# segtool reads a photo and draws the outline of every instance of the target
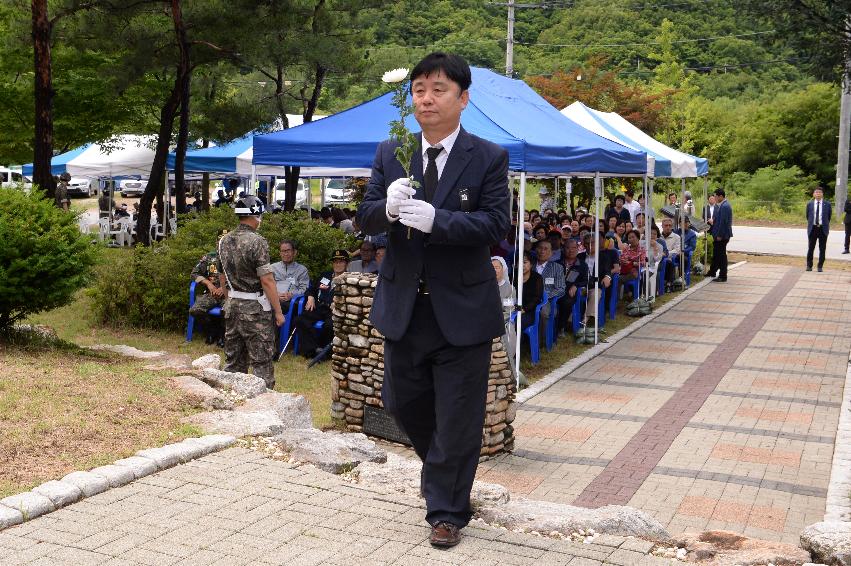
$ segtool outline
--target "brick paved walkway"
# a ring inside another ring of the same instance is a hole
[[[610,503],[631,505],[650,512],[673,532],[722,528],[765,539],[796,543],[802,527],[823,519],[840,405],[851,344],[851,278],[847,272],[809,273],[778,265],[748,264],[732,272],[728,284],[711,283],[520,407],[516,418],[516,452],[481,464],[479,479],[505,484],[511,491],[544,500],[594,507]]]
[[[465,529],[465,540],[452,550],[434,550],[428,543],[422,502],[346,484],[336,476],[274,460],[244,449],[234,448],[146,477],[121,488],[112,489],[50,514],[0,532],[0,566],[24,564],[36,566],[224,565],[353,566],[462,564],[466,566],[537,565],[593,566],[603,564],[661,566],[671,561],[646,555],[650,542],[602,535],[592,545],[516,533],[475,524]]]

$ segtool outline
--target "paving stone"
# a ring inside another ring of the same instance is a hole
[[[208,369],[206,368],[218,369],[221,364],[221,358],[219,354],[212,353],[201,356],[192,361],[192,367],[196,369]]]
[[[268,410],[251,412],[243,411],[212,411],[199,413],[183,418],[182,422],[196,426],[200,428],[207,433],[232,435],[236,437],[249,436],[270,436],[281,433],[285,430],[284,424],[276,412]]]
[[[155,448],[137,451],[136,456],[147,458],[154,461],[161,470],[172,467],[183,462],[190,460],[190,455],[195,451],[188,446],[185,446],[178,443]]]
[[[72,483],[61,481],[51,480],[33,489],[34,493],[48,497],[57,509],[78,501],[83,495],[81,489]]]
[[[133,472],[135,478],[139,479],[154,473],[158,471],[159,469],[156,462],[152,459],[138,456],[133,456],[127,458],[121,459],[114,462],[115,465],[125,467],[129,469]]]
[[[248,400],[235,410],[239,412],[266,412],[271,411],[278,415],[285,430],[298,429],[313,429],[313,423],[310,405],[305,396],[268,390],[264,393]]]
[[[29,520],[55,510],[55,506],[51,500],[46,496],[31,492],[26,492],[13,495],[0,500],[0,504],[9,508],[17,510],[22,513],[24,520]]]
[[[69,474],[62,478],[62,481],[70,483],[78,487],[82,492],[85,497],[91,497],[109,489],[110,485],[108,480],[104,476],[97,475],[84,471],[77,471]]]
[[[851,566],[851,522],[828,521],[830,522],[820,522],[809,526],[800,534],[800,542],[802,547],[811,553],[814,559],[827,564],[834,564],[844,566]]]
[[[106,478],[112,488],[120,487],[134,481],[135,477],[133,470],[127,467],[112,464],[103,466],[90,470],[91,473]]]
[[[11,508],[7,506],[0,504],[0,530],[22,523],[24,519],[22,512],[20,510]]]
[[[377,447],[376,443],[360,433],[346,433],[324,432],[317,429],[296,429],[286,431],[274,437],[274,441],[282,445],[283,449],[290,453],[291,458],[297,461],[309,463],[324,471],[336,474],[351,470],[364,461],[386,463],[387,455],[383,449]]]
[[[267,390],[265,382],[262,378],[249,374],[234,372],[229,372],[208,368],[201,371],[201,380],[215,387],[227,388],[232,390],[243,397],[250,398],[264,394]]]
[[[209,410],[231,410],[234,406],[234,401],[221,392],[193,376],[183,375],[171,378],[171,380],[185,395],[193,406],[200,407]]]

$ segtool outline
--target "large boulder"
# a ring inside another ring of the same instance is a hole
[[[201,370],[209,368],[214,369],[219,369],[221,362],[221,358],[219,354],[211,353],[202,356],[192,361],[192,367],[195,369]]]
[[[481,506],[476,514],[487,523],[497,523],[507,528],[550,533],[554,531],[569,535],[580,530],[593,530],[597,533],[625,536],[632,536],[661,541],[670,540],[670,535],[660,523],[644,512],[631,507],[610,505],[596,509],[590,509],[562,504],[518,498],[514,498],[505,505]]]
[[[166,354],[162,356],[150,359],[150,363],[145,365],[143,369],[153,371],[174,370],[181,371],[193,369],[191,357],[185,354]]]
[[[275,411],[260,411],[254,412],[219,410],[199,413],[183,418],[181,422],[197,426],[207,434],[222,434],[236,437],[249,436],[271,436],[285,431],[285,425]]]
[[[280,393],[275,391],[267,390],[266,392],[256,397],[247,400],[235,410],[241,412],[273,412],[278,416],[286,430],[293,429],[311,429],[313,425],[310,403],[304,396],[288,393]]]
[[[353,469],[362,462],[387,462],[387,453],[364,435],[360,433],[347,433],[325,432],[315,429],[292,429],[283,432],[273,438],[294,460],[312,464],[318,468],[331,473],[339,474]]]
[[[166,355],[166,352],[158,351],[143,351],[136,348],[124,345],[96,344],[98,345],[91,346],[91,349],[101,351],[107,351],[119,354],[128,357],[140,359],[148,359],[161,357]]]
[[[209,410],[221,409],[222,410],[228,410],[233,408],[234,404],[233,400],[227,397],[217,390],[211,387],[202,381],[192,376],[183,375],[171,378],[173,383],[186,394],[186,396],[192,405]]]
[[[712,566],[761,566],[769,564],[788,566],[799,566],[810,561],[809,554],[796,546],[773,541],[752,539],[730,531],[707,531],[700,533],[686,533],[674,539],[675,545],[685,551],[684,560]]]
[[[254,375],[236,372],[229,372],[210,368],[201,371],[201,380],[215,387],[225,388],[233,390],[237,394],[247,398],[251,398],[261,395],[267,391],[265,381],[261,378]]]
[[[422,464],[418,459],[407,458],[391,452],[387,454],[386,463],[363,462],[354,469],[352,475],[358,483],[394,491],[412,497],[418,497],[420,492],[420,475]],[[510,498],[508,490],[501,485],[483,482],[475,481],[471,493],[471,502],[474,509],[489,505],[498,505],[507,503]]]
[[[813,558],[822,563],[838,566],[851,566],[851,522],[827,521],[813,524],[805,528],[801,534],[800,539],[801,546],[812,554]]]

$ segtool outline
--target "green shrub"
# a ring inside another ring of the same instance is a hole
[[[13,323],[31,314],[58,307],[70,302],[75,291],[85,285],[97,258],[98,248],[79,232],[76,215],[58,209],[37,190],[29,194],[14,188],[0,188],[0,330],[6,329]]]
[[[230,208],[214,208],[201,215],[183,218],[181,226],[176,235],[146,248],[140,246],[115,257],[98,267],[96,283],[90,291],[99,321],[113,325],[182,329],[187,321],[189,275],[202,255],[215,249],[218,236],[222,229],[234,229],[239,221]],[[309,220],[305,213],[265,214],[259,231],[269,241],[271,262],[279,261],[278,244],[284,238],[296,240],[299,245],[298,261],[306,265],[313,278],[330,267],[330,258],[334,249],[341,247],[353,250],[354,242],[340,231],[322,223]]]
[[[759,218],[780,212],[790,212],[798,208],[802,208],[808,197],[808,193],[818,183],[813,175],[805,175],[799,167],[795,166],[790,167],[772,166],[759,169],[752,175],[740,172],[735,173],[730,176],[727,185],[741,200],[740,204],[745,211],[753,212],[755,217]]]

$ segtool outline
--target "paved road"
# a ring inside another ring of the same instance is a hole
[[[461,564],[465,566],[540,565],[594,566],[602,564],[663,566],[671,561],[646,555],[648,542],[612,537],[600,537],[600,543],[585,544],[521,534],[483,526],[468,526],[462,543],[450,550],[434,550],[428,543],[422,502],[345,483],[336,476],[264,457],[256,452],[234,448],[178,466],[86,499],[61,510],[0,532],[0,563],[4,565],[62,566],[199,565],[376,566],[391,564],[407,566]]]
[[[851,278],[847,272],[809,272],[777,265],[748,264],[731,272],[728,284],[709,284],[521,406],[516,419],[516,452],[481,464],[479,479],[505,484],[512,492],[538,499],[594,507],[610,504],[627,504],[650,512],[674,534],[687,530],[726,529],[759,538],[796,544],[802,527],[823,519],[837,426],[851,343]]]
[[[787,228],[740,226],[734,226],[734,235],[728,246],[728,250],[735,251],[777,255],[784,255],[805,257],[807,252],[807,237],[805,228]],[[840,223],[835,223],[830,232],[827,243],[827,258],[832,259],[851,261],[851,254],[842,254],[844,242],[844,229]],[[816,258],[818,253],[816,248]]]

